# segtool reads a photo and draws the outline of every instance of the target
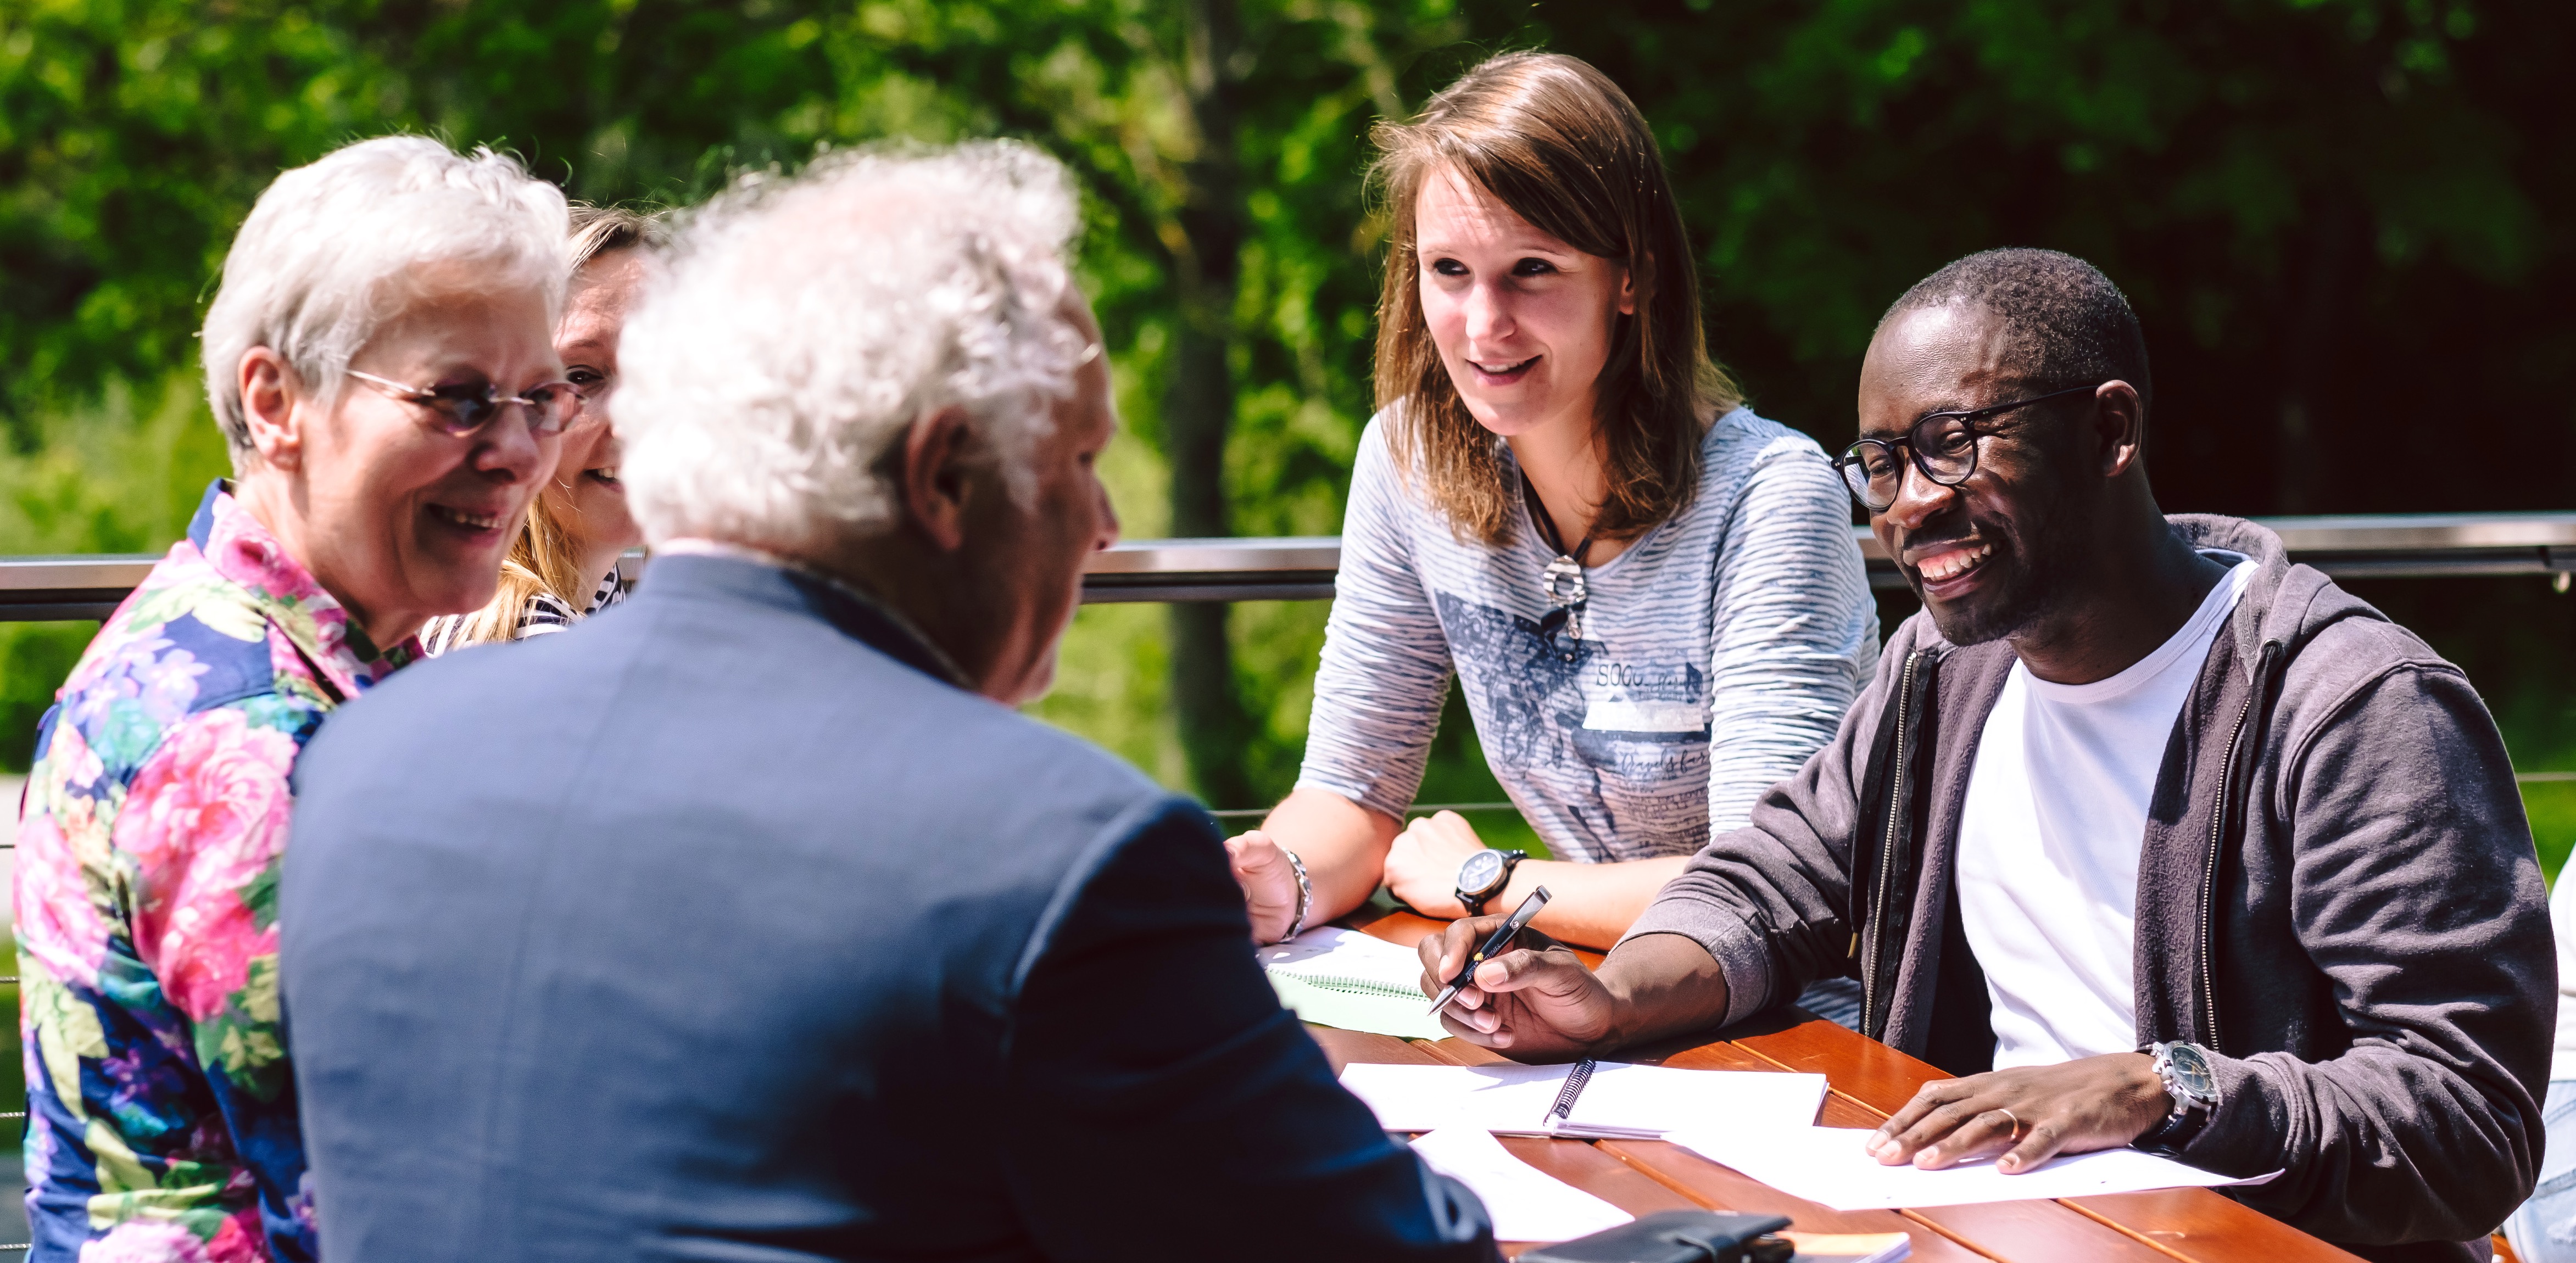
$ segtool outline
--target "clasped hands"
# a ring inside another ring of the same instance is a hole
[[[2007,1175],[2033,1169],[2055,1156],[2124,1147],[2164,1120],[2172,1102],[2144,1052],[2089,1057],[2053,1066],[2016,1068],[1927,1083],[1865,1142],[1880,1163],[1934,1169],[1991,1158]],[[1659,1034],[1672,1023],[1656,1021],[1655,979],[1629,977],[1624,948],[1596,972],[1563,946],[1541,950],[1517,949],[1485,961],[1440,1016],[1444,1027],[1461,1039],[1526,1062],[1574,1059]],[[1420,945],[1425,995],[1436,995],[1504,917],[1486,916],[1455,922]]]

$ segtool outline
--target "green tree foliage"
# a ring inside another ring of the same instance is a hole
[[[1715,345],[1767,413],[1836,445],[1848,437],[1856,362],[1879,311],[1912,280],[1959,253],[1996,244],[2056,245],[2099,261],[2137,300],[2157,363],[2156,482],[2169,507],[2250,513],[2550,507],[2564,503],[2573,419],[2558,379],[2570,342],[2571,123],[2555,89],[2576,9],[2449,0],[1607,0],[866,0],[559,0],[0,0],[0,531],[8,551],[155,549],[174,534],[221,451],[188,399],[195,326],[232,228],[274,172],[353,138],[401,127],[511,148],[580,197],[682,203],[734,172],[887,136],[1021,135],[1067,159],[1090,199],[1084,266],[1110,336],[1131,440],[1112,450],[1112,481],[1131,533],[1331,533],[1370,393],[1367,361],[1382,233],[1359,189],[1370,122],[1403,112],[1493,50],[1542,45],[1593,59],[1627,88],[1658,127],[1703,257]],[[1263,802],[1294,778],[1323,606],[1084,610],[1049,715],[1227,806]],[[2576,765],[2563,653],[2516,650],[2503,710],[2527,763]],[[86,628],[0,628],[0,732],[23,732]],[[2480,631],[2453,601],[2423,600],[2420,625],[2465,658]],[[1435,795],[1491,793],[1453,734]]]
[[[1372,286],[1357,180],[1367,123],[1404,107],[1392,85],[1424,45],[1464,33],[1445,5],[1058,3],[753,4],[723,8],[670,3],[199,5],[90,3],[0,8],[0,197],[9,241],[0,352],[25,367],[0,393],[19,458],[45,451],[48,417],[73,414],[114,383],[183,381],[204,296],[235,224],[269,177],[355,136],[406,128],[509,147],[580,197],[677,203],[697,198],[735,169],[800,161],[820,146],[899,136],[1021,135],[1061,154],[1083,176],[1094,214],[1084,260],[1115,348],[1134,445],[1120,457],[1122,503],[1139,529],[1329,533],[1367,397],[1365,357]],[[1099,612],[1112,643],[1078,646],[1063,712],[1096,712],[1098,730],[1147,763],[1214,782],[1227,798],[1279,783],[1293,759],[1304,707],[1274,702],[1320,643],[1320,609],[1264,606],[1237,620],[1238,666],[1220,606],[1180,612],[1172,639],[1144,609]],[[63,525],[20,528],[0,540],[13,548],[98,549],[169,525],[167,496],[120,495],[116,530],[85,537]],[[1176,727],[1121,717],[1163,715],[1169,686],[1134,666],[1194,667],[1200,757],[1175,767]],[[8,675],[15,730],[79,628],[0,632],[43,645]],[[113,469],[91,468],[96,488],[120,487]]]
[[[2262,514],[2541,507],[2565,503],[2565,474],[2503,456],[2510,446],[2566,456],[2570,398],[2548,382],[2572,329],[2561,295],[2570,277],[2571,118],[2554,100],[2549,67],[2570,51],[2576,16],[2563,8],[2423,0],[2067,0],[2039,3],[1837,0],[1825,4],[1707,3],[1678,23],[1661,6],[1604,2],[1529,29],[1555,47],[1593,59],[1636,93],[1662,132],[1713,281],[1715,340],[1774,412],[1825,437],[1849,433],[1853,371],[1876,314],[1909,283],[1957,254],[2006,243],[2056,246],[2095,260],[2128,290],[2148,329],[2161,395],[2156,480],[2170,506]],[[2407,427],[2428,406],[2444,414],[2439,442]]]

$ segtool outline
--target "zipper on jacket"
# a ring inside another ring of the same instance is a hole
[[[1878,875],[1866,924],[1869,951],[1862,974],[1863,988],[1862,1031],[1875,1037],[1876,992],[1885,935],[1885,911],[1906,788],[1907,765],[1912,757],[1910,731],[1915,677],[1923,650],[1911,650],[1902,669],[1897,696],[1896,755],[1890,776],[1890,807],[1882,843]]]
[[[2259,705],[2264,701],[2280,646],[2272,641],[2263,646],[2251,688],[2232,730],[2223,760],[2221,792],[2207,852],[2199,915],[2200,979],[2204,1009],[2203,1045],[2213,1052],[2220,1052],[2220,1033],[2215,991],[2214,913],[2224,842],[2230,820],[2249,806],[2239,799],[2240,778],[2238,764],[2243,741]],[[2252,777],[2241,778],[2249,797]]]

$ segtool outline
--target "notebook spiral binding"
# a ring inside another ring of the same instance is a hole
[[[1570,1120],[1570,1112],[1596,1068],[1596,1063],[1593,1059],[1587,1058],[1577,1064],[1567,1077],[1562,1086],[1549,1115],[1552,1120],[1565,1121]]]

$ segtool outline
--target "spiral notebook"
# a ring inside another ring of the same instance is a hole
[[[1422,966],[1416,951],[1338,926],[1308,930],[1291,941],[1260,949],[1257,956],[1281,1002],[1307,1023],[1415,1039],[1439,1039],[1449,1035],[1436,1016],[1426,1012],[1429,997],[1421,989]]]

